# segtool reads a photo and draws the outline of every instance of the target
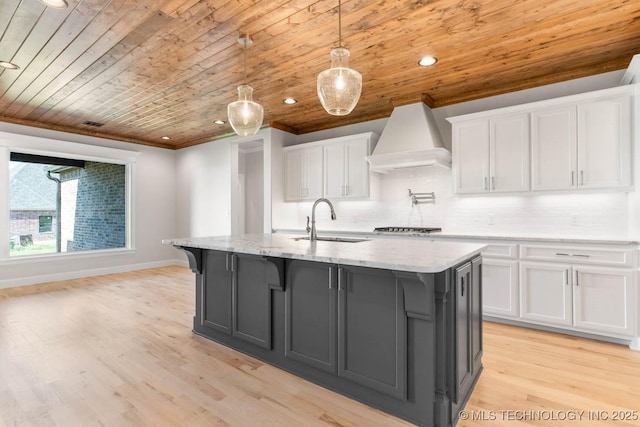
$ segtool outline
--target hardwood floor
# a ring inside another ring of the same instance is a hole
[[[193,274],[186,268],[170,267],[10,289],[0,290],[0,426],[155,426],[405,426],[409,424],[300,379],[254,359],[191,333],[194,300]],[[640,354],[622,346],[484,322],[484,371],[466,409],[469,420],[461,420],[457,426],[638,426],[640,414]],[[618,410],[627,410],[633,421],[612,420]],[[597,421],[596,416],[610,419]]]

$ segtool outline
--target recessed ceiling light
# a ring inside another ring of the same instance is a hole
[[[216,120],[215,119],[214,124],[218,125],[222,125],[226,124],[226,122],[222,120],[218,119],[219,120]]]
[[[14,70],[19,69],[19,66],[10,62],[4,61],[0,61],[0,67],[2,67],[6,69],[12,69]]]
[[[423,67],[427,67],[433,65],[437,62],[437,58],[436,58],[432,56],[425,56],[419,60],[418,64]]]
[[[40,0],[40,2],[49,7],[60,9],[67,8],[68,4],[66,0]]]
[[[172,138],[168,136],[162,136],[161,139],[164,140],[169,140]]]
[[[285,98],[283,101],[283,103],[288,105],[292,105],[298,102],[297,101],[297,100],[293,98]]]

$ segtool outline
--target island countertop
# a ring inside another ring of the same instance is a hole
[[[241,235],[167,239],[162,242],[178,247],[187,247],[303,260],[422,273],[434,273],[443,271],[460,263],[481,252],[485,245],[480,244],[416,239],[386,239],[372,238],[357,242],[309,241],[300,239],[301,235],[275,234],[245,234]]]

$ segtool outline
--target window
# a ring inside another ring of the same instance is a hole
[[[19,256],[123,248],[127,248],[127,166],[123,164],[100,161],[84,160],[11,152],[9,166],[9,208],[9,256]]]

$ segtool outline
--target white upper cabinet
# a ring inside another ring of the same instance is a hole
[[[531,150],[532,154],[531,183],[532,191],[573,189],[576,185],[575,169],[577,164],[577,141],[576,106],[570,106],[531,112],[532,130],[532,137]]]
[[[591,100],[556,108],[545,109],[532,112],[532,191],[576,189],[628,189],[631,184],[631,127],[630,96],[624,95]]]
[[[490,120],[490,191],[495,192],[529,191],[529,119],[527,113],[495,118]]]
[[[458,122],[453,123],[453,163],[456,193],[461,194],[525,191],[529,190],[529,126],[527,113],[512,115],[493,117],[478,120]]]
[[[488,192],[489,156],[490,145],[489,138],[489,124],[487,120],[480,120],[478,121],[462,122],[453,126],[453,165],[455,189],[457,194],[468,194]]]
[[[369,196],[369,167],[368,163],[364,158],[370,154],[370,138],[359,137],[341,142],[326,144],[324,147],[324,175],[325,197],[332,198],[365,198]]]
[[[285,148],[285,201],[314,200],[323,196],[332,199],[369,198],[369,164],[364,158],[370,154],[378,135],[371,133],[366,133],[346,137],[342,137],[295,146]]]
[[[627,86],[477,113],[447,119],[453,124],[453,159],[454,187],[457,194],[567,190],[571,191],[600,189],[631,190],[631,139],[633,122],[631,112],[633,88]]]
[[[285,151],[285,201],[304,200],[314,200],[323,196],[323,151],[321,146],[315,146]]]
[[[583,188],[625,188],[630,186],[631,180],[631,100],[629,96],[617,96],[583,103],[578,105],[578,146],[577,185]]]

